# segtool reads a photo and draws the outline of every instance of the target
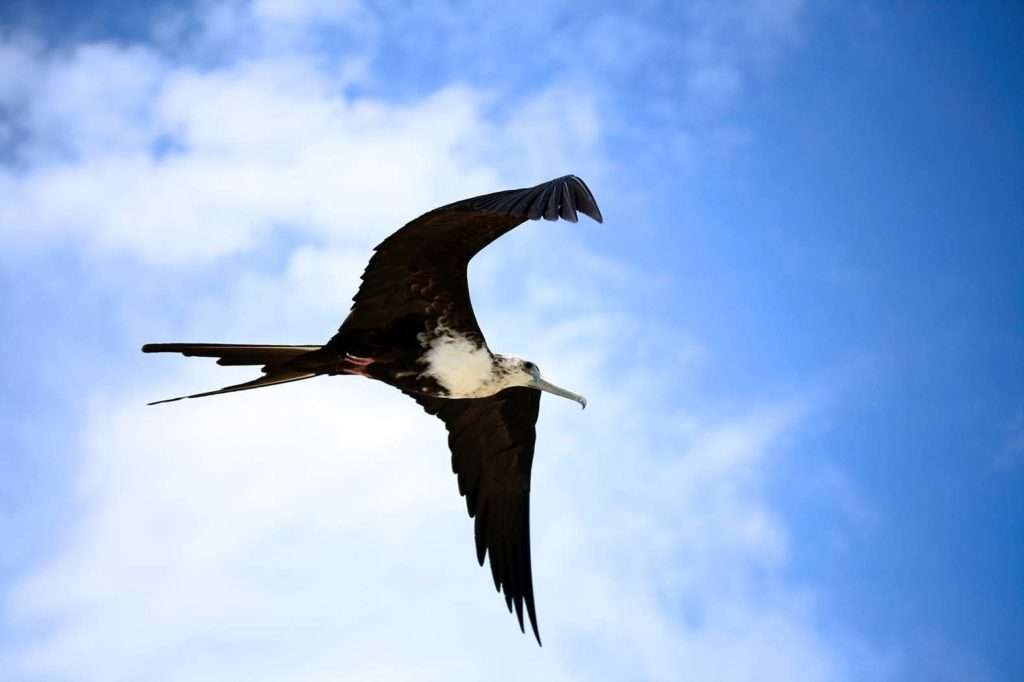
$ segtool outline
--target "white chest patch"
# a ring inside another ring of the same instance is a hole
[[[478,347],[475,343],[453,331],[441,328],[439,335],[424,341],[426,351],[420,361],[427,365],[421,374],[430,377],[447,390],[450,396],[460,398],[484,397],[495,392],[492,385],[496,379],[491,355],[485,347]]]

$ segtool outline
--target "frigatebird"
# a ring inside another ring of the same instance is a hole
[[[532,580],[529,527],[529,490],[541,391],[546,391],[586,405],[586,398],[544,380],[534,362],[490,351],[475,317],[468,290],[467,267],[471,258],[494,240],[529,219],[577,221],[577,210],[598,222],[604,221],[591,191],[581,179],[570,174],[530,188],[503,191],[466,199],[429,211],[396,231],[374,249],[349,313],[336,334],[324,345],[260,345],[189,343],[145,344],[142,352],[172,352],[189,356],[216,357],[219,365],[262,365],[262,377],[216,390],[159,401],[150,404],[215,395],[298,381],[321,375],[359,375],[390,384],[415,399],[429,413],[438,417],[446,424],[453,469],[474,525],[477,560],[482,567],[487,554],[496,590],[503,592],[510,614],[514,608],[522,632],[524,603],[533,632],[540,645]]]

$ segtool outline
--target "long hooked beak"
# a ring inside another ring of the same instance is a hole
[[[532,381],[531,386],[542,391],[545,391],[577,402],[585,409],[587,402],[585,397],[551,383],[542,378],[537,378]]]

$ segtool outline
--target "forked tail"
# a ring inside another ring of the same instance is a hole
[[[302,345],[298,346],[190,343],[159,343],[143,345],[142,351],[148,353],[169,352],[182,354],[186,356],[215,357],[219,365],[262,365],[263,376],[247,382],[210,391],[151,402],[149,406],[189,398],[195,398],[246,390],[307,379],[320,373],[315,368],[316,362],[302,362],[305,357],[321,349],[320,345]]]

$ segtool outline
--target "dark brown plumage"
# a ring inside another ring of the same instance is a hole
[[[577,221],[577,210],[601,223],[602,216],[593,196],[582,179],[569,175],[529,188],[498,192],[456,202],[433,210],[408,223],[378,245],[365,270],[349,314],[337,332],[324,346],[281,346],[224,344],[146,344],[143,352],[175,352],[190,356],[216,357],[221,365],[262,365],[263,376],[246,383],[182,397],[193,398],[301,380],[319,375],[360,375],[386,382],[413,397],[427,412],[440,418],[448,428],[453,470],[475,526],[476,555],[481,566],[489,555],[493,581],[524,630],[523,607],[539,644],[540,640],[533,590],[529,530],[529,493],[541,389],[585,403],[583,397],[544,381],[533,363],[490,352],[474,315],[468,289],[467,268],[470,258],[503,234],[529,219]]]
[[[379,244],[364,271],[360,288],[354,296],[352,310],[327,346],[367,357],[376,348],[392,348],[406,342],[410,330],[433,332],[439,320],[482,343],[484,338],[474,314],[468,289],[467,268],[470,259],[490,243],[529,219],[555,220],[559,217],[577,223],[577,210],[601,223],[603,218],[590,190],[580,178],[570,175],[530,188],[503,191],[462,200],[433,210],[408,223]]]
[[[478,563],[482,566],[488,553],[495,589],[504,591],[510,613],[514,606],[519,625],[523,630],[523,603],[538,644],[540,640],[533,592],[529,526],[529,505],[530,477],[536,437],[535,424],[539,413],[540,391],[529,388],[513,387],[487,398],[457,400],[414,396],[427,412],[443,420],[449,432],[448,444],[452,454],[452,471],[457,475],[459,491],[466,499],[469,516],[475,518],[474,531]]]

